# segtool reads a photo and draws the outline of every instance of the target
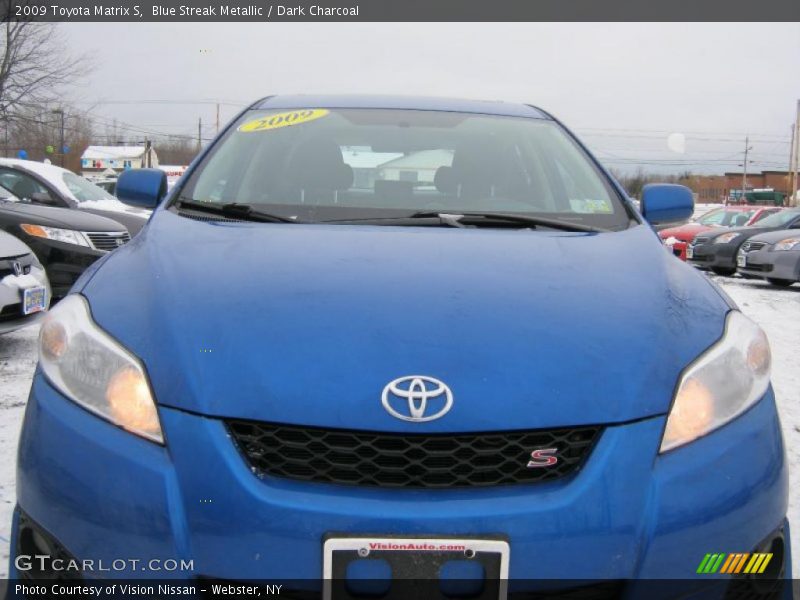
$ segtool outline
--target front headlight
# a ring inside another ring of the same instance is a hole
[[[41,328],[39,342],[39,362],[44,374],[58,391],[86,409],[131,432],[158,443],[164,442],[156,407],[147,377],[139,360],[109,335],[99,328],[92,319],[87,301],[77,293],[63,299],[48,314]]]
[[[70,244],[74,244],[87,247],[92,247],[82,232],[68,229],[57,228],[28,224],[21,224],[20,227],[29,235]]]
[[[662,453],[692,441],[722,426],[745,411],[763,396],[769,385],[771,357],[768,341],[764,333],[755,323],[738,311],[731,311],[727,317],[723,337],[689,366],[682,376],[669,414],[660,449]]]
[[[773,250],[776,251],[786,251],[791,250],[800,245],[800,237],[796,237],[792,238],[788,238],[781,240],[774,245]]]
[[[728,243],[740,236],[742,234],[734,232],[729,232],[731,233],[726,233],[716,237],[713,241],[714,244],[721,244]]]

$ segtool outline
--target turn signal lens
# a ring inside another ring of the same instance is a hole
[[[109,379],[106,390],[106,398],[110,406],[112,419],[127,429],[147,433],[151,436],[160,436],[161,431],[157,413],[150,393],[149,386],[142,372],[130,366],[124,366]]]
[[[80,231],[29,224],[21,224],[20,227],[23,231],[32,236],[51,240],[63,243],[91,247],[87,237]]]

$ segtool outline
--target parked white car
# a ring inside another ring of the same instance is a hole
[[[43,312],[47,310],[51,297],[50,286],[44,269],[31,249],[17,238],[0,230],[0,334],[5,333],[33,324]]]
[[[66,208],[80,209],[113,219],[126,227],[132,236],[138,232],[150,216],[151,211],[126,205],[104,190],[83,177],[58,166],[27,160],[0,158],[0,184],[23,201]]]

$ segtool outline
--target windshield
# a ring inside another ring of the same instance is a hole
[[[65,172],[62,179],[73,197],[79,202],[115,199],[109,193],[82,177],[70,172]]]
[[[755,209],[747,211],[741,210],[733,210],[720,208],[710,211],[698,219],[699,224],[710,226],[738,226],[746,224],[755,212]]]
[[[800,215],[800,211],[794,210],[784,210],[771,215],[757,222],[757,227],[781,227]]]
[[[245,203],[274,214],[311,221],[397,217],[425,210],[451,213],[498,212],[536,215],[610,229],[627,227],[630,219],[619,198],[596,167],[558,125],[548,120],[433,111],[365,109],[311,109],[290,111],[248,111],[190,176],[180,193],[181,200],[219,204]]]

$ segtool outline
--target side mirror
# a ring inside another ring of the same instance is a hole
[[[124,171],[117,180],[115,192],[118,199],[130,205],[147,209],[155,209],[167,193],[167,178],[163,170],[149,168],[147,169],[133,169]]]
[[[31,195],[30,200],[33,203],[45,205],[50,206],[57,206],[60,204],[55,200],[46,192],[36,192]]]
[[[641,202],[641,214],[649,223],[653,224],[677,222],[689,219],[692,215],[694,210],[694,201],[692,191],[685,186],[674,184],[649,184],[643,187]]]

